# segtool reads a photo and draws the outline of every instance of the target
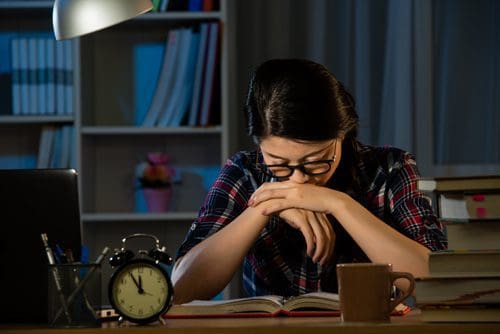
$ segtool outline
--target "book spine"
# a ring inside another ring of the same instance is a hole
[[[64,114],[68,115],[72,115],[74,113],[73,102],[73,86],[74,88],[73,79],[73,44],[71,40],[66,40],[63,42],[64,62],[63,82],[64,96]]]
[[[47,114],[53,115],[56,114],[56,63],[56,51],[55,40],[51,39],[46,39],[45,42],[46,42],[47,66],[47,102]]]
[[[202,94],[202,84],[204,76],[205,69],[205,65],[204,60],[206,56],[209,27],[207,23],[202,23],[200,26],[200,38],[198,52],[197,56],[195,76],[193,86],[193,90],[189,115],[188,126],[194,126],[198,125],[199,110],[200,102]]]
[[[203,94],[201,107],[199,124],[202,126],[206,126],[209,124],[211,104],[213,96],[214,90],[214,81],[216,65],[216,60],[218,48],[218,41],[219,27],[218,23],[210,23],[209,34],[209,38],[206,62],[206,69],[205,80],[203,86]]]
[[[38,81],[37,85],[38,87],[38,108],[39,108],[38,112],[41,116],[47,114],[47,80],[46,76],[47,70],[47,61],[46,46],[45,39],[41,38],[37,38],[38,68],[38,73],[37,77]]]
[[[39,113],[38,100],[38,84],[39,86],[38,77],[38,62],[37,58],[38,54],[37,49],[37,39],[33,38],[28,38],[28,57],[29,61],[28,65],[28,69],[29,77],[28,75],[29,99],[29,115],[36,115]]]
[[[65,83],[64,85],[65,77],[64,72],[65,68],[64,61],[65,57],[64,52],[64,41],[57,41],[55,44],[55,66],[56,70],[55,75],[56,101],[56,113],[59,115],[65,115]]]
[[[29,100],[30,102],[29,93],[29,86],[28,82],[29,74],[29,68],[28,66],[29,62],[28,57],[29,59],[28,52],[28,40],[25,38],[21,38],[19,41],[20,63],[20,80],[21,102],[21,115],[29,115]]]
[[[12,115],[21,115],[22,111],[21,110],[21,75],[20,70],[21,72],[20,61],[20,40],[17,38],[13,38],[11,42],[11,48],[12,70]]]

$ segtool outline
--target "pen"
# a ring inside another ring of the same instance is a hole
[[[58,271],[55,266],[56,264],[53,252],[48,243],[48,238],[46,234],[42,232],[41,237],[45,250],[48,260],[49,264],[53,266],[51,269],[54,280],[59,297],[63,309],[67,319],[71,324],[71,319],[62,288]]]
[[[61,264],[68,263],[68,261],[65,252],[59,245],[60,244],[56,244],[55,247],[55,254],[54,254],[58,263]]]
[[[65,305],[70,306],[74,301],[77,296],[80,292],[85,286],[87,282],[88,282],[95,271],[97,267],[97,266],[101,264],[104,258],[109,251],[109,247],[106,246],[98,257],[95,262],[95,265],[91,267],[85,276],[79,283],[75,289],[70,295],[66,301],[65,300]],[[54,323],[57,320],[63,311],[62,307],[56,315],[54,319]]]

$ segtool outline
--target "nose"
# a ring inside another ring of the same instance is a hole
[[[291,176],[289,178],[290,181],[297,183],[307,183],[310,177],[302,171],[300,169],[296,168],[293,172]]]

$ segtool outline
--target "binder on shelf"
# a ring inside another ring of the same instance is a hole
[[[159,8],[161,12],[166,12],[167,8],[168,8],[169,0],[161,0],[160,6]]]
[[[207,12],[208,11],[213,11],[217,9],[218,7],[218,3],[215,2],[218,0],[203,0],[203,11]]]
[[[57,164],[60,168],[70,168],[70,157],[72,144],[71,139],[71,127],[73,127],[69,125],[65,125],[61,127],[61,151],[60,158]]]
[[[69,126],[69,135],[70,147],[68,161],[68,167],[76,169],[77,167],[77,157],[76,153],[72,148],[74,147],[75,141],[75,126]]]
[[[12,73],[11,54],[11,39],[14,35],[5,31],[0,34],[0,100],[2,103],[0,107],[0,115],[7,115],[12,113],[12,95],[11,84],[12,78],[11,71]]]
[[[51,150],[50,160],[49,165],[50,168],[60,168],[60,161],[61,159],[63,146],[62,141],[63,140],[62,135],[62,127],[58,127],[54,129],[54,133],[52,141]]]
[[[21,115],[21,75],[20,70],[21,72],[20,61],[20,40],[17,38],[13,38],[11,42],[11,49],[12,71],[12,115]]]
[[[38,66],[37,55],[38,57],[37,48],[37,39],[33,38],[28,38],[28,71],[29,103],[29,115],[37,115],[39,111],[38,104]]]
[[[188,60],[189,51],[191,39],[191,29],[187,28],[180,29],[178,41],[179,46],[177,50],[177,59],[174,70],[170,69],[172,73],[172,81],[173,79],[171,94],[168,98],[163,101],[162,109],[157,124],[158,126],[163,127],[170,126],[175,113],[181,101],[183,87],[186,76],[186,71]]]
[[[63,40],[64,64],[64,77],[63,81],[64,93],[64,114],[68,115],[72,115],[74,111],[73,110],[73,45],[71,40]]]
[[[47,88],[48,84],[46,76],[47,70],[47,63],[46,40],[42,38],[37,38],[37,57],[38,59],[37,70],[38,104],[38,114],[43,115],[47,114]]]
[[[188,0],[188,11],[202,11],[203,9],[203,0]]]
[[[161,5],[161,0],[151,0],[153,6],[152,11],[153,12],[157,12],[159,11],[160,3]]]
[[[56,70],[55,77],[56,99],[56,113],[59,115],[65,115],[65,103],[64,99],[65,93],[65,85],[64,83],[65,77],[64,73],[65,69],[64,61],[65,57],[64,46],[64,41],[55,41],[55,66]]]
[[[171,93],[173,82],[172,76],[173,76],[175,65],[177,60],[178,38],[179,40],[178,30],[169,30],[166,46],[165,56],[163,60],[161,71],[151,105],[143,123],[143,127],[151,127],[155,125],[161,112],[162,112],[164,101],[168,99]]]
[[[190,44],[188,58],[186,68],[186,75],[183,84],[181,98],[180,102],[172,120],[169,126],[176,127],[180,126],[186,123],[186,117],[192,101],[194,81],[194,77],[196,69],[198,52],[200,39],[200,33],[192,31],[191,35]]]
[[[38,151],[37,168],[49,168],[51,159],[52,151],[52,144],[54,136],[55,131],[55,127],[50,125],[45,125],[47,126],[43,126],[40,132],[39,149]]]
[[[21,102],[21,115],[27,115],[30,113],[29,106],[29,99],[30,101],[29,92],[28,74],[29,70],[28,41],[26,38],[20,38],[19,41],[20,63],[20,80]]]
[[[135,120],[135,125],[140,126],[144,123],[148,110],[152,102],[156,87],[159,81],[160,72],[163,58],[166,51],[166,43],[145,43],[134,46],[134,86]]]
[[[205,74],[203,86],[203,93],[201,103],[199,124],[202,126],[207,126],[210,121],[211,106],[215,91],[214,86],[216,73],[215,73],[218,55],[218,45],[219,25],[217,22],[209,23],[209,36],[205,70]]]
[[[56,61],[55,57],[56,53],[56,43],[54,39],[45,39],[46,44],[47,64],[46,74],[47,84],[46,90],[47,96],[46,100],[47,102],[47,114],[53,115],[57,113],[56,108],[56,70]]]
[[[196,63],[196,68],[194,80],[193,87],[192,99],[190,108],[189,115],[188,125],[193,127],[197,125],[198,118],[199,114],[202,85],[205,69],[205,65],[204,61],[206,56],[209,27],[207,23],[201,23],[200,26],[200,36],[199,45]]]

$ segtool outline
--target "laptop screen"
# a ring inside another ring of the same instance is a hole
[[[24,170],[0,170],[0,221],[2,229],[0,233],[0,284],[2,288],[0,308],[0,322],[4,323],[47,322],[47,298],[48,278],[47,267],[48,261],[41,238],[41,233],[46,233],[52,248],[57,244],[62,248],[71,249],[76,259],[79,259],[81,246],[81,230],[76,171],[72,169],[42,169]]]

